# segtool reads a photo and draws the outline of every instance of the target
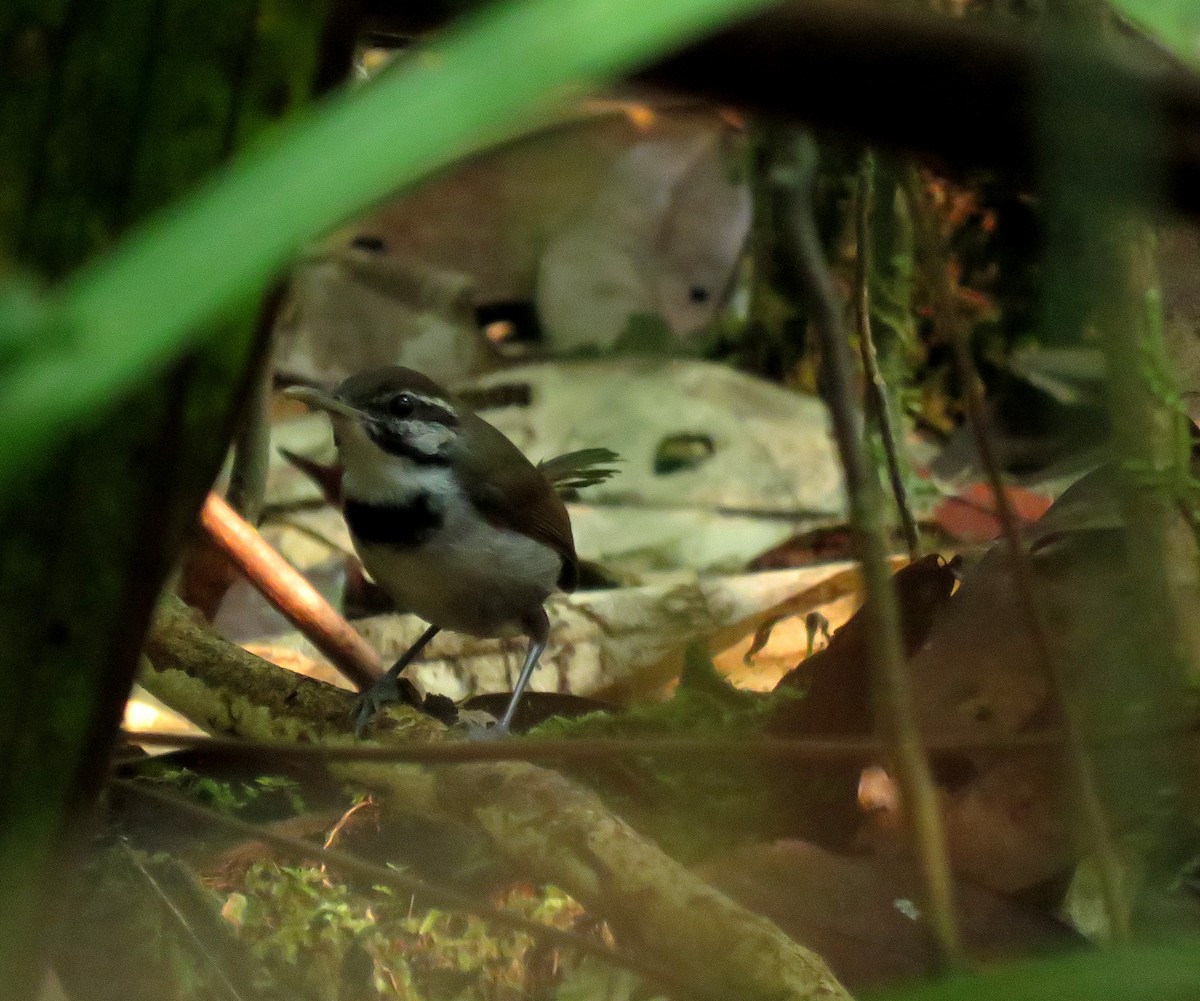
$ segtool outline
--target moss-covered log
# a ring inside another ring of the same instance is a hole
[[[485,833],[498,853],[531,878],[557,885],[609,922],[622,945],[653,957],[693,987],[698,996],[763,999],[847,997],[821,959],[790,939],[765,918],[750,913],[691,873],[608,811],[597,796],[552,771],[516,761],[426,768],[374,763],[351,763],[335,766],[344,781],[373,789],[396,808],[455,819]],[[143,682],[148,690],[210,732],[260,740],[304,740],[336,745],[352,742],[349,692],[278,669],[214,635],[177,601],[163,604],[150,636]],[[374,727],[380,743],[449,739],[449,733],[438,723],[406,707],[392,708]]]

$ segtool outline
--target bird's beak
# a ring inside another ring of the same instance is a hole
[[[292,386],[283,391],[285,396],[301,401],[314,409],[323,410],[332,414],[355,419],[363,416],[359,411],[331,395],[314,387],[302,386]]]

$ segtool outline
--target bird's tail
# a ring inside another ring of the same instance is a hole
[[[610,465],[621,461],[618,454],[606,448],[597,447],[577,450],[544,460],[538,464],[538,468],[559,493],[570,492],[603,482],[617,472]]]

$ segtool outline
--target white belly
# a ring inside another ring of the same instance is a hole
[[[375,504],[404,504],[420,493],[428,494],[443,517],[442,525],[420,544],[396,547],[353,539],[366,570],[400,608],[445,629],[486,637],[497,636],[521,627],[522,619],[539,607],[556,588],[563,562],[553,549],[516,532],[494,528],[478,514],[445,467],[423,465],[379,451],[355,423],[340,427],[339,445],[345,466],[344,491],[348,497]]]
[[[444,525],[428,541],[408,549],[355,542],[364,566],[378,584],[388,592],[401,610],[408,611],[428,622],[450,630],[481,636],[498,636],[520,627],[522,619],[542,604],[555,589],[563,564],[556,551],[519,533],[495,528],[481,518],[464,498],[457,497],[446,508]]]

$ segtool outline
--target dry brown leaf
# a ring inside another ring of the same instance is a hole
[[[821,586],[832,580],[850,584],[849,563],[730,577],[698,578],[691,574],[675,583],[558,596],[548,604],[552,626],[551,641],[530,686],[535,690],[565,692],[619,701],[656,694],[682,670],[684,648],[694,640],[708,641],[715,653],[754,630],[762,620],[800,592],[822,598],[830,593]],[[484,640],[451,633],[440,634],[407,673],[423,691],[444,694],[458,701],[479,693],[510,690],[524,656],[525,640]],[[387,662],[399,656],[426,627],[412,616],[386,615],[357,621],[356,626]],[[319,663],[321,658],[306,640],[293,633],[252,644],[249,648],[268,659],[282,664],[287,649]]]

